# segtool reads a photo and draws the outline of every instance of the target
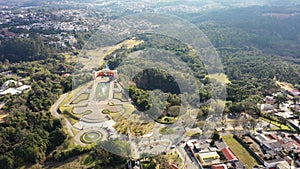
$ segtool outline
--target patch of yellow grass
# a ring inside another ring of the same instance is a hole
[[[217,73],[215,74],[210,74],[205,77],[209,78],[214,79],[222,83],[226,84],[230,84],[231,83],[227,75],[223,73]]]
[[[100,49],[88,50],[84,51],[84,52],[80,54],[87,57],[78,57],[78,63],[82,63],[84,66],[85,67],[81,69],[83,70],[90,70],[94,68],[98,68],[103,65],[105,56],[112,54],[113,52],[122,47],[124,47],[128,49],[130,49],[137,45],[138,45],[144,42],[145,41],[140,40],[128,39],[130,40],[126,40],[116,45],[108,47],[98,48]]]
[[[290,90],[288,91],[293,90],[294,90],[294,88],[292,84],[285,82],[276,81],[276,84],[280,86],[283,90]]]
[[[77,98],[72,101],[73,104],[77,104],[82,101],[87,100],[88,100],[89,96],[89,93],[83,93],[81,94],[77,97]]]
[[[65,61],[69,63],[70,62],[74,61],[74,58],[71,53],[63,53],[61,54],[65,57]]]

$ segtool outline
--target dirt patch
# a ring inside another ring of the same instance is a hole
[[[292,84],[286,82],[282,82],[276,81],[276,84],[280,86],[283,90],[287,90],[290,91],[295,90],[295,89]]]

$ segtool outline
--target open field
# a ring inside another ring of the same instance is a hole
[[[217,80],[218,81],[222,83],[228,84],[231,83],[230,80],[229,80],[227,75],[223,73],[217,73],[215,74],[210,74],[206,76],[206,77]]]
[[[115,99],[117,99],[123,102],[127,101],[127,99],[124,95],[123,93],[119,92],[114,92],[113,97]]]
[[[83,53],[79,54],[82,56],[77,58],[77,62],[83,64],[84,68],[83,66],[82,70],[92,70],[100,67],[103,65],[105,56],[112,54],[113,52],[122,47],[126,47],[128,49],[133,48],[133,47],[142,43],[144,42],[140,40],[136,40],[130,39],[128,40],[126,40],[116,45],[108,47],[98,48],[100,49],[89,50],[83,51]]]
[[[233,135],[229,134],[231,135],[222,136],[222,137],[225,142],[230,148],[233,152],[238,158],[243,163],[247,165],[247,169],[249,169],[256,165],[258,165],[256,161],[251,155],[238,141],[233,138]]]
[[[87,100],[88,100],[89,96],[89,94],[87,93],[84,93],[80,94],[77,98],[72,101],[72,104],[77,104],[82,101]]]
[[[62,112],[64,111],[67,106],[68,108],[67,104],[69,104],[73,98],[77,96],[76,95],[80,93],[80,91],[87,87],[88,85],[89,87],[92,82],[88,82],[88,83],[82,85],[78,87],[69,93],[67,97],[63,100],[59,106],[59,110]]]
[[[159,133],[165,135],[174,134],[175,132],[176,131],[172,128],[168,127],[162,127],[164,128],[160,128]]]
[[[290,90],[288,91],[294,90],[294,88],[292,84],[286,82],[282,82],[276,81],[276,84],[280,86],[283,90]]]
[[[152,122],[147,123],[135,122],[129,120],[125,118],[124,118],[120,120],[114,125],[114,127],[118,133],[123,134],[130,134],[127,132],[131,132],[129,133],[136,136],[140,136],[151,133],[153,131],[154,127],[154,123]]]

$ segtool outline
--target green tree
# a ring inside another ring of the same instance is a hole
[[[288,102],[287,101],[287,96],[284,94],[279,94],[273,98],[275,98],[275,103],[279,109],[280,104]]]

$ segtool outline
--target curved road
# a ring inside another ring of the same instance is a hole
[[[72,130],[72,126],[73,127],[71,123],[66,118],[60,114],[59,114],[57,110],[58,110],[59,106],[62,102],[68,95],[68,93],[64,93],[66,94],[61,95],[59,99],[51,106],[50,111],[52,116],[62,120],[63,119],[65,123],[64,128],[65,126],[67,130],[69,135],[72,137],[74,136],[74,134]]]

